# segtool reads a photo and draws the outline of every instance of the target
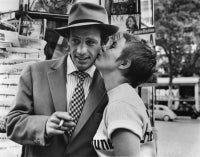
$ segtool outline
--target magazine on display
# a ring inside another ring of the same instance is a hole
[[[134,34],[134,32],[139,30],[140,28],[140,15],[138,14],[133,14],[129,15],[128,14],[124,15],[111,15],[111,23],[118,26],[120,29],[120,31],[126,31],[132,34]]]
[[[19,20],[15,19],[10,19],[12,20],[8,20],[7,23],[8,23],[15,27],[18,32],[19,28]]]
[[[65,15],[69,13],[70,8],[72,4],[76,2],[76,0],[58,0],[60,1],[54,0],[29,0],[29,9],[30,11],[39,12],[49,13],[58,14],[63,14]]]
[[[19,79],[23,69],[29,65],[42,60],[45,60],[44,48],[47,42],[44,40],[46,31],[47,19],[33,19],[26,15],[18,19],[10,19],[6,21],[0,23],[10,30],[0,28],[0,156],[5,156],[14,157],[21,156],[21,145],[18,144],[8,139],[6,135],[5,120],[6,115],[13,106],[15,99],[18,87]],[[15,31],[8,31],[13,30]]]
[[[36,19],[24,18],[20,18],[19,25],[19,35],[21,35],[29,37],[35,39],[44,39],[45,35],[45,33],[47,21],[46,19]]]
[[[45,40],[32,38],[27,36],[19,35],[18,40],[19,38],[20,47],[23,48],[31,48],[40,50],[44,50],[44,48],[47,42]]]
[[[146,41],[147,41],[153,45],[155,45],[155,27],[151,26],[151,27],[143,25],[141,25],[141,23],[144,24],[141,21],[141,16],[138,14],[133,14],[129,15],[128,14],[124,15],[111,15],[111,23],[118,26],[120,29],[120,31],[125,31],[131,34],[137,35],[138,36]]]
[[[9,31],[5,30],[1,30],[0,28],[0,44],[1,46],[2,44],[1,49],[3,45],[6,45],[2,48],[4,48],[8,46],[9,48],[11,45],[15,47],[19,47],[20,46],[18,38],[18,32]],[[9,45],[10,43],[10,46]]]

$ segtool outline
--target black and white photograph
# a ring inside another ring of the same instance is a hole
[[[129,15],[111,15],[111,23],[112,23],[120,27],[121,31],[126,31],[131,34],[134,34],[135,31],[139,30],[140,26],[140,15],[138,14],[133,14]]]
[[[200,157],[200,21],[200,0],[194,0],[0,0],[0,157]]]

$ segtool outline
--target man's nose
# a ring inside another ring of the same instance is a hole
[[[86,44],[83,43],[79,45],[77,49],[77,52],[80,54],[85,54],[87,52],[87,48]]]

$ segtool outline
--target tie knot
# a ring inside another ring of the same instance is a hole
[[[88,74],[82,71],[77,71],[73,72],[73,75],[78,76],[79,79],[83,81],[85,78],[89,76]]]

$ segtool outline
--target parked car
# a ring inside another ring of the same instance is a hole
[[[177,118],[177,116],[171,109],[164,105],[154,105],[154,113],[155,119],[157,119],[167,121],[172,121]],[[148,110],[150,115],[151,113],[152,115],[152,107]]]
[[[176,116],[189,116],[193,119],[197,119],[200,115],[200,111],[199,113],[191,104],[181,104],[176,110],[172,110],[178,115]]]

